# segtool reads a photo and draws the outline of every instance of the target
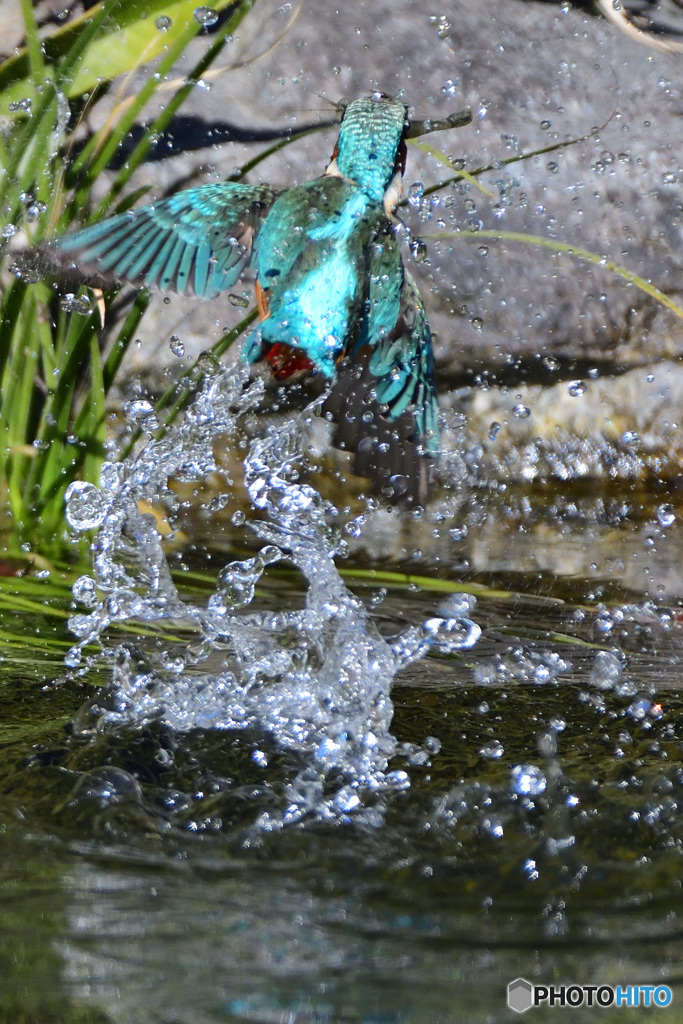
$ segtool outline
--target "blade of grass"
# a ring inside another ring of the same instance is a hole
[[[571,244],[541,236],[516,232],[506,232],[493,229],[483,229],[474,232],[456,231],[424,236],[436,240],[449,237],[457,237],[469,240],[479,240],[484,238],[523,244],[548,249],[557,253],[563,253],[605,269],[615,274],[644,292],[672,311],[677,316],[683,320],[683,308],[667,295],[645,279],[605,256],[600,255]]]
[[[92,91],[103,81],[109,81],[139,66],[139,55],[144,52],[147,62],[164,53],[175,41],[197,6],[195,0],[104,0],[40,41],[47,71],[60,81],[62,90],[69,98],[76,98]],[[7,109],[6,104],[25,98],[35,99],[34,83],[31,74],[30,53],[25,49],[0,64],[0,88],[3,98],[3,109]],[[235,0],[215,0],[212,9],[222,9]],[[159,28],[156,23],[159,14],[170,20],[166,28]]]
[[[169,45],[167,40],[164,54],[154,73],[149,75],[146,81],[138,92],[134,103],[124,109],[119,119],[113,127],[109,123],[88,142],[72,165],[71,172],[71,180],[79,180],[78,198],[83,198],[82,192],[87,191],[112,158],[122,140],[129,131],[140,113],[155,93],[159,83],[171,69],[200,30],[201,26],[188,7],[186,16],[188,20],[174,41]],[[215,5],[216,10],[226,6],[229,0],[220,0]],[[251,3],[255,0],[241,0]]]
[[[448,186],[465,180],[469,181],[484,173],[494,170],[498,171],[503,167],[557,151],[598,137],[600,132],[610,123],[616,111],[616,106],[609,117],[604,123],[585,135],[550,144],[532,151],[524,152],[483,165],[471,171],[463,170],[451,177],[426,188],[422,194],[426,196],[434,193]]]
[[[45,82],[46,75],[46,69],[33,6],[32,0],[21,0],[21,7],[26,37],[31,78],[36,89]]]
[[[151,301],[151,295],[149,291],[143,289],[137,294],[133,304],[106,359],[103,369],[103,386],[105,395],[109,393],[117,374],[123,358]]]
[[[315,132],[325,130],[338,124],[338,118],[333,121],[325,122],[305,128],[299,132],[294,132],[289,136],[280,140],[270,147],[257,155],[231,174],[227,180],[232,181],[240,181],[252,170],[272,155],[295,142]]]
[[[410,585],[416,585],[427,592],[446,593],[466,593],[483,598],[508,600],[512,598],[517,598],[545,605],[562,606],[566,603],[561,599],[492,588],[472,581],[458,582],[423,576],[382,570],[351,568],[340,567],[340,574],[351,583],[355,581],[368,585],[405,588]]]
[[[62,351],[56,354],[59,373],[56,383],[48,392],[36,435],[40,445],[38,455],[28,474],[27,491],[37,502],[37,506],[45,515],[45,507],[50,496],[58,492],[60,484],[72,478],[75,467],[79,460],[79,451],[68,439],[74,397],[80,376],[79,371],[89,355],[91,338],[97,339],[98,311],[87,316],[71,314]]]
[[[155,436],[157,440],[164,436],[167,429],[177,417],[205,378],[207,371],[202,365],[206,360],[207,355],[217,360],[257,318],[259,310],[253,309],[230,331],[225,334],[206,352],[201,354],[198,358],[183,374],[160,398],[155,405],[156,412],[160,413],[170,406],[165,421]],[[124,460],[131,452],[142,434],[142,429],[138,427],[121,453],[120,459]]]
[[[7,475],[8,496],[12,513],[18,525],[28,523],[28,507],[25,497],[24,483],[31,457],[28,453],[28,439],[32,437],[31,421],[36,396],[34,383],[38,362],[38,346],[33,339],[32,330],[37,313],[35,294],[29,290],[20,318],[20,340],[15,348],[12,359],[8,364],[3,386],[4,401],[2,413],[2,429],[10,454]]]
[[[171,120],[181,106],[196,87],[197,83],[222,52],[228,39],[255,5],[258,0],[243,0],[235,11],[222,27],[215,41],[192,69],[187,77],[185,84],[176,91],[174,95],[151,125],[115,178],[105,199],[99,204],[95,216],[100,217],[106,212],[125,186],[130,177],[147,155],[153,143],[153,139],[166,129]],[[158,81],[154,85],[158,89]]]
[[[89,442],[83,464],[84,477],[89,480],[98,480],[105,452],[104,445],[106,439],[105,406],[105,393],[102,360],[97,336],[93,334],[90,340],[90,358],[91,380],[89,391],[90,398],[87,437]]]
[[[445,154],[430,144],[416,139],[409,139],[408,144],[424,152],[448,167],[453,168],[453,161]],[[491,198],[495,198],[494,193],[476,180],[475,174],[463,169],[459,172],[461,179],[467,181],[475,187]]]
[[[31,116],[13,138],[9,159],[5,167],[5,173],[0,180],[0,208],[3,214],[3,222],[18,227],[23,217],[23,206],[22,193],[29,193],[36,176],[36,170],[54,148],[50,143],[50,138],[55,130],[58,113],[58,102],[54,87],[51,83],[47,83]],[[4,255],[8,240],[0,237],[0,258]]]

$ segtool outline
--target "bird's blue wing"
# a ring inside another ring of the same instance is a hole
[[[430,451],[438,451],[439,439],[437,418],[438,409],[433,377],[434,362],[431,332],[421,295],[412,276],[404,269],[398,243],[392,231],[378,235],[370,248],[367,298],[364,316],[351,353],[352,357],[367,345],[371,352],[367,369],[374,379],[374,395],[389,422],[396,420],[412,407],[415,423],[415,439]]]
[[[354,345],[322,409],[335,423],[333,442],[336,446],[354,452],[354,473],[372,479],[374,491],[392,500],[422,504],[426,501],[433,474],[434,457],[439,447],[438,408],[433,378],[432,338],[424,306],[414,279],[404,270],[395,237],[387,234],[371,252],[365,313]]]
[[[278,194],[268,186],[254,186],[230,182],[210,184],[183,191],[154,204],[114,216],[84,229],[58,238],[50,243],[50,252],[61,263],[75,263],[80,271],[106,279],[160,288],[210,298],[235,283],[251,257],[253,237]]]
[[[376,378],[375,393],[377,401],[386,408],[386,417],[391,421],[396,420],[411,407],[415,422],[415,439],[432,453],[439,449],[438,406],[433,377],[434,363],[431,332],[421,296],[413,277],[405,270],[400,302],[400,312],[393,331],[379,339],[373,348],[369,363],[370,373]]]

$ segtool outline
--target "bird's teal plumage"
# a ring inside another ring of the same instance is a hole
[[[337,165],[341,174],[350,179],[375,202],[382,203],[387,189],[395,173],[397,157],[404,133],[408,126],[406,107],[400,102],[381,95],[357,100],[348,106],[344,115],[337,147]]]
[[[189,189],[149,206],[115,216],[74,233],[63,236],[52,243],[53,248],[66,257],[72,257],[85,272],[92,271],[102,276],[148,286],[211,298],[235,283],[251,259],[253,235],[279,192],[267,186],[253,186],[236,183],[216,183]]]
[[[256,240],[253,262],[259,284],[267,296],[270,315],[259,325],[246,349],[247,357],[253,361],[263,356],[265,346],[279,343],[303,349],[316,368],[328,377],[334,377],[336,361],[345,350],[361,315],[364,301],[365,250],[368,233],[374,228],[371,204],[366,195],[345,178],[327,176],[288,190],[277,199]]]
[[[301,360],[333,382],[327,406],[338,422],[337,441],[356,451],[359,470],[381,474],[382,450],[397,446],[388,465],[397,470],[382,489],[424,500],[424,456],[438,449],[437,401],[433,381],[432,341],[425,310],[415,282],[404,269],[392,214],[399,195],[407,122],[404,104],[380,94],[347,105],[332,163],[323,177],[284,190],[227,182],[192,188],[146,207],[114,217],[54,241],[51,246],[61,261],[74,260],[81,269],[108,278],[211,298],[233,285],[246,268],[255,270],[262,318],[246,339],[242,357],[253,363],[265,358],[275,367],[275,354],[285,347],[301,354]],[[350,385],[349,367],[359,366]],[[380,424],[401,426],[387,432]]]

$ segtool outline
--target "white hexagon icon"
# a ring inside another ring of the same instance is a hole
[[[508,1005],[511,1009],[519,1013],[524,1012],[533,1006],[533,986],[525,979],[520,977],[516,979],[508,985],[508,995],[507,999]]]

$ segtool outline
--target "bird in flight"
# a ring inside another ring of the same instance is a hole
[[[231,288],[248,268],[255,272],[259,320],[245,339],[241,357],[251,363],[264,361],[279,382],[317,372],[330,386],[322,410],[335,424],[334,444],[355,453],[354,472],[371,479],[375,492],[391,500],[423,504],[427,496],[434,458],[439,449],[438,408],[434,383],[432,338],[421,295],[401,256],[395,211],[401,195],[407,138],[469,122],[468,111],[436,122],[409,122],[405,104],[380,92],[349,103],[343,110],[338,140],[325,173],[309,182],[283,189],[234,182],[212,183],[185,190],[150,205],[122,213],[51,241],[50,250],[57,261],[100,278],[210,299]]]

